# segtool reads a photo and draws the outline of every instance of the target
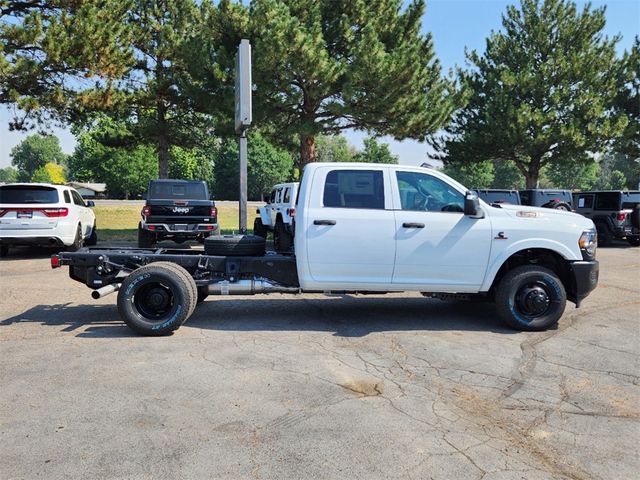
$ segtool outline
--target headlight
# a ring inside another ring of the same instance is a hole
[[[578,243],[582,253],[585,260],[591,260],[595,258],[595,256],[597,245],[597,234],[595,229],[583,231]]]

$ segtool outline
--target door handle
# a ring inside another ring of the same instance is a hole
[[[402,224],[403,228],[424,228],[426,224],[422,223],[418,223],[406,222]]]
[[[329,226],[336,225],[336,221],[334,220],[314,220],[313,224],[316,225],[327,225]]]

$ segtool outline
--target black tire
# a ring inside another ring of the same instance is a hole
[[[640,246],[640,236],[627,236],[627,242],[632,246],[636,247]]]
[[[278,252],[290,252],[293,245],[293,238],[291,234],[287,231],[285,225],[281,220],[277,220],[274,229],[274,249]]]
[[[0,257],[4,257],[8,256],[9,250],[9,246],[7,245],[1,245],[0,248]]]
[[[205,253],[209,255],[228,256],[257,256],[264,255],[266,242],[264,238],[256,235],[223,235],[219,236],[213,236],[205,239],[204,245]]]
[[[138,231],[138,248],[152,248],[156,242],[156,238],[154,234],[144,229],[139,224]]]
[[[266,239],[268,235],[268,231],[264,225],[263,224],[261,219],[257,217],[254,221],[253,232],[254,235],[259,236]]]
[[[608,246],[612,244],[613,237],[609,228],[606,223],[602,222],[596,222],[596,226],[598,239],[598,246]]]
[[[197,288],[197,304],[199,304],[203,302],[209,295],[208,291],[207,293],[207,288],[202,286]]]
[[[157,262],[136,269],[124,280],[118,293],[117,305],[120,316],[131,329],[142,335],[153,336],[169,334],[181,326],[188,318],[194,310],[196,301],[193,290],[184,276],[176,274],[177,268],[169,267],[166,262]],[[184,271],[182,267],[174,266]]]
[[[558,276],[552,271],[546,268],[538,266],[519,266],[508,272],[501,280],[496,291],[495,301],[498,314],[510,327],[520,330],[535,331],[545,330],[556,324],[564,312],[566,305],[566,291]]]
[[[640,229],[640,204],[635,206],[631,214],[630,215],[630,220],[633,227],[637,229]]]
[[[183,279],[188,285],[191,291],[193,298],[198,298],[198,289],[196,285],[195,281],[189,272],[181,266],[175,263],[167,262],[156,262],[152,265],[159,265],[171,270],[177,275],[182,277]],[[190,312],[188,316],[190,316],[195,308],[196,304],[194,303]]]
[[[84,243],[88,246],[94,246],[96,245],[98,240],[97,231],[97,227],[95,223],[94,224],[92,228],[91,233],[87,238]]]
[[[572,211],[572,210],[571,206],[568,203],[564,202],[555,202],[552,207],[553,209],[567,211]]]
[[[82,228],[80,224],[78,224],[74,241],[71,245],[67,247],[67,250],[72,252],[80,250],[83,246],[84,242],[84,238],[82,232]]]

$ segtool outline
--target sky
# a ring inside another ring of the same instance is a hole
[[[427,0],[427,7],[423,22],[423,31],[432,33],[435,50],[445,73],[457,66],[465,66],[465,48],[484,52],[485,40],[492,30],[499,30],[501,26],[501,16],[509,4],[514,4],[516,0]],[[640,2],[636,0],[616,0],[602,1],[594,0],[590,2],[594,8],[602,6],[607,6],[605,34],[609,36],[621,34],[622,38],[618,45],[619,53],[629,49],[635,36],[640,34]],[[382,141],[389,143],[391,151],[398,156],[401,164],[418,165],[428,160],[428,148],[426,144],[409,140],[398,142],[389,137],[383,137]],[[12,148],[32,132],[10,132],[7,126],[12,113],[5,107],[0,107],[0,168],[10,165],[10,153]],[[67,153],[72,153],[75,145],[74,136],[66,129],[52,128],[48,132],[59,136],[62,148]],[[362,140],[367,136],[366,132],[347,131],[345,135],[350,143],[357,148],[362,148]],[[579,8],[588,2],[581,0],[576,1]]]

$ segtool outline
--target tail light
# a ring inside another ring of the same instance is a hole
[[[146,206],[146,205],[142,208],[141,215],[145,217],[152,215],[151,214],[151,210],[150,206]]]
[[[620,221],[624,221],[626,218],[626,214],[623,212],[619,212],[617,215],[617,220]]]
[[[54,269],[59,268],[61,265],[60,256],[56,254],[52,255],[50,260],[51,264],[51,268]]]
[[[288,215],[291,217],[295,217],[295,208],[289,208],[288,211]]]
[[[218,214],[217,207],[214,206],[210,208],[210,216],[213,217],[217,217],[217,212]]]
[[[68,208],[46,208],[41,211],[48,217],[66,217],[68,214]]]

